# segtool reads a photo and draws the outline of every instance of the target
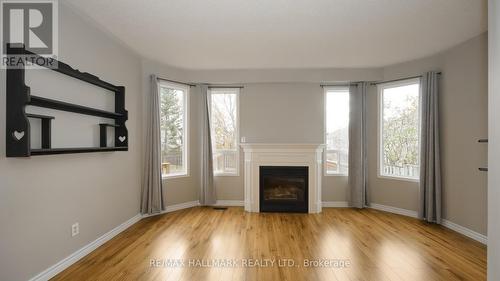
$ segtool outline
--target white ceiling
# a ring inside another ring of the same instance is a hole
[[[67,0],[75,8],[92,19],[145,58],[184,68],[195,69],[302,68],[355,67],[378,67],[428,56],[444,50],[482,33],[487,29],[487,0],[142,0]]]

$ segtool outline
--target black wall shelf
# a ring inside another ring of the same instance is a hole
[[[82,148],[64,148],[42,149],[32,149],[31,151],[31,155],[40,155],[61,154],[85,153],[92,152],[97,152],[118,151],[126,151],[129,149],[126,147],[84,147]]]
[[[30,87],[25,84],[25,68],[7,68],[6,99],[6,157],[26,157],[38,155],[115,151],[128,151],[128,131],[124,123],[128,120],[128,113],[125,107],[125,87],[116,85],[106,82],[91,74],[81,72],[60,61],[56,61],[58,67],[49,69],[113,92],[115,97],[115,108],[114,112],[103,110],[32,95]],[[100,147],[64,148],[52,148],[51,141],[51,123],[54,117],[43,115],[26,113],[24,108],[28,105],[105,118],[114,119],[114,124],[100,124]],[[30,145],[30,119],[41,119],[41,149],[32,149]],[[26,50],[23,44],[7,44],[7,55],[10,59],[17,55],[28,55],[38,57],[38,55]],[[106,127],[113,127],[115,131],[114,147],[106,147],[107,139]]]
[[[34,106],[48,108],[70,112],[89,115],[107,118],[116,119],[121,118],[124,116],[118,113],[101,110],[74,104],[69,103],[50,99],[31,95],[31,101],[27,104]]]
[[[47,120],[55,119],[55,117],[54,116],[50,116],[35,114],[28,113],[25,115],[29,118],[34,118],[38,119]]]

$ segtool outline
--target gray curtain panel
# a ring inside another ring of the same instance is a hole
[[[212,152],[211,135],[210,125],[209,106],[208,85],[200,85],[202,101],[202,107],[201,111],[202,115],[202,151],[201,159],[202,157],[201,174],[201,183],[200,198],[199,200],[201,205],[214,205],[216,202],[216,194],[214,185],[213,164]]]
[[[155,75],[151,75],[151,92],[148,101],[148,111],[146,130],[146,134],[144,166],[144,178],[141,197],[141,214],[150,214],[161,213],[165,208],[163,198],[161,167],[161,155],[160,132],[160,102],[158,80]]]
[[[350,87],[350,105],[349,128],[349,174],[348,178],[350,189],[350,195],[349,206],[357,208],[363,208],[368,205],[367,194],[367,184],[366,175],[367,171],[366,128],[366,96],[368,83],[364,82],[352,84]]]
[[[441,174],[439,138],[439,88],[438,82],[439,77],[437,72],[428,72],[423,75],[421,82],[421,91],[422,95],[421,104],[421,139],[420,162],[420,185],[419,208],[418,214],[420,218],[429,222],[437,223],[441,223],[441,197],[442,193],[441,186]]]

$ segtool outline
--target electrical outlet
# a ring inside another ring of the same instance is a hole
[[[245,143],[246,141],[246,137],[241,137],[241,143]]]
[[[74,223],[71,227],[71,233],[72,237],[73,237],[79,234],[79,223]]]

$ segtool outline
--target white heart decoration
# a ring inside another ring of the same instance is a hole
[[[125,136],[120,136],[118,139],[121,141],[119,142],[123,142],[127,139],[126,138]]]
[[[14,131],[13,136],[14,134],[14,136],[18,141],[20,140],[24,137],[25,133],[24,131],[18,132],[19,131]]]

